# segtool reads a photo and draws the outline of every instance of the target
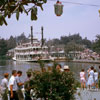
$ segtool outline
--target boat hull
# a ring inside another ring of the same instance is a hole
[[[14,61],[25,62],[37,62],[41,61],[48,62],[53,61],[50,59],[38,59],[26,60],[22,60],[14,58],[13,59]]]

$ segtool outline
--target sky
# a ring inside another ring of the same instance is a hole
[[[8,24],[9,25],[5,26],[6,25],[0,26],[0,37],[7,39],[12,35],[15,36],[17,36],[24,32],[26,36],[29,36],[30,32],[30,26],[34,26],[33,27],[34,36],[40,38],[41,26],[45,27],[44,28],[44,36],[46,39],[59,38],[61,37],[59,36],[65,36],[71,34],[80,33],[80,34],[83,38],[87,37],[89,40],[93,40],[95,39],[97,34],[100,34],[100,19],[98,11],[100,8],[100,7],[84,6],[80,5],[76,5],[67,3],[63,3],[64,7],[63,11],[63,15],[59,17],[56,16],[54,12],[54,5],[56,2],[56,0],[55,1],[55,2],[47,0],[49,1],[47,3],[43,5],[44,10],[42,12],[40,8],[38,8],[38,20],[36,21],[31,21],[30,19],[30,15],[26,16],[25,14],[22,14],[21,13],[19,21],[17,21],[14,14],[10,19],[7,19]],[[88,4],[95,4],[100,5],[100,0],[64,0],[62,1],[77,2]],[[63,0],[59,0],[61,1]]]

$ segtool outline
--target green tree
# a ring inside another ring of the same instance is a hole
[[[65,52],[68,53],[71,51],[80,51],[84,50],[84,47],[81,45],[77,44],[74,42],[70,42],[66,45],[65,46]]]
[[[6,18],[8,18],[6,17],[11,18],[11,17],[15,12],[16,16],[16,19],[19,20],[20,13],[21,14],[24,12],[27,16],[30,12],[31,14],[31,20],[37,20],[37,9],[38,11],[37,7],[40,7],[43,11],[43,9],[42,5],[48,1],[46,0],[0,0],[0,25],[4,25],[3,24],[7,25]]]
[[[50,45],[56,46],[54,45],[58,46],[57,45],[59,46],[60,45],[65,45],[66,46],[68,44],[73,42],[74,43],[80,46],[81,44],[81,47],[84,46],[87,48],[91,48],[92,46],[92,42],[86,38],[83,39],[78,32],[77,34],[75,34],[67,36],[61,36],[61,38],[59,39],[56,38],[48,41],[47,42],[48,47]]]
[[[7,40],[7,48],[10,49],[15,48],[16,44],[16,40],[13,36],[9,36],[11,37]]]
[[[7,52],[7,43],[4,39],[0,39],[0,56],[5,56]]]
[[[93,44],[93,50],[96,52],[100,54],[100,35],[97,35],[96,38],[95,42]]]
[[[91,48],[92,46],[92,42],[91,41],[86,38],[88,37],[85,37],[82,41],[82,45],[83,43],[86,47],[87,48]]]
[[[23,32],[21,35],[16,37],[16,42],[19,43],[24,43],[29,42],[29,40],[25,35]]]
[[[79,33],[77,34],[75,34],[67,36],[62,36],[61,39],[61,43],[63,44],[67,44],[68,42],[72,42],[72,41],[76,43],[77,44],[81,44],[82,42],[82,38]]]

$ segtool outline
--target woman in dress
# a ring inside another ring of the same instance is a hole
[[[80,77],[81,87],[82,88],[84,89],[86,86],[86,78],[85,73],[83,68],[80,73]]]
[[[88,79],[88,83],[89,89],[93,87],[94,85],[94,67],[92,65],[90,72],[89,70],[89,74],[88,77],[89,75]]]

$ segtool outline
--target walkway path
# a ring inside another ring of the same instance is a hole
[[[100,90],[98,91],[92,90],[90,91],[85,89],[85,90],[78,89],[76,95],[75,93],[76,100],[100,100]],[[2,100],[1,97],[0,100]],[[38,100],[39,100],[39,99],[38,98]]]
[[[76,100],[100,100],[100,89],[99,91],[91,90],[92,91],[88,90],[84,89],[86,90],[82,90],[78,89],[77,92],[76,96]]]

